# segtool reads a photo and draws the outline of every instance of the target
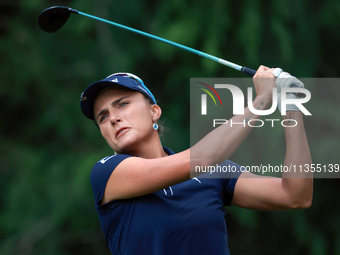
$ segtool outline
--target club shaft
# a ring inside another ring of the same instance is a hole
[[[166,39],[147,33],[127,26],[114,22],[95,16],[79,11],[78,11],[74,13],[76,13],[87,17],[96,20],[107,23],[114,26],[139,34],[162,42],[176,47],[187,51],[198,55],[205,58],[212,60],[221,64],[242,72],[251,76],[253,76],[254,75],[256,71],[252,69],[238,65],[229,61],[220,58],[192,48],[186,46]]]

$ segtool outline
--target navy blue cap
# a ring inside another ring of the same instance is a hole
[[[145,86],[143,81],[137,76],[133,74],[127,73],[115,73],[102,80],[95,82],[88,86],[85,90],[81,95],[80,103],[81,109],[84,115],[89,119],[94,120],[93,106],[97,95],[103,90],[107,88],[112,87],[120,86],[140,92],[150,99],[153,104],[157,104],[155,99],[153,95],[149,89]]]

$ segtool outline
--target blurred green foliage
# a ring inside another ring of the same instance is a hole
[[[0,105],[1,109],[0,168],[0,254],[8,255],[17,254],[51,255],[72,254],[109,254],[95,211],[89,179],[91,168],[96,161],[112,153],[95,126],[80,113],[79,96],[87,85],[114,72],[125,71],[132,72],[140,76],[154,93],[163,111],[163,119],[168,130],[163,139],[163,144],[179,152],[189,146],[189,83],[191,77],[244,77],[244,75],[214,62],[123,30],[73,15],[62,30],[54,34],[48,34],[40,30],[37,24],[38,15],[43,9],[55,5],[64,5],[151,33],[255,69],[260,64],[272,67],[280,67],[299,77],[339,77],[340,69],[338,64],[340,39],[340,2],[335,0],[316,1],[296,0],[274,0],[270,1],[250,0],[235,1],[219,0],[205,1],[201,0],[147,1],[128,0],[124,1],[84,1],[2,0],[0,4]],[[288,212],[258,212],[233,207],[227,209],[227,220],[232,254],[309,254],[313,255],[340,254],[340,224],[338,196],[338,180],[315,179],[315,193],[312,209]],[[314,117],[306,118],[306,127],[315,163],[339,163],[339,99],[340,87],[333,87],[326,93],[321,85],[310,89],[315,103],[309,104]],[[274,130],[269,134],[257,129],[248,138],[234,155],[233,160],[245,165],[270,160],[278,163],[284,156],[274,152],[278,144],[285,144],[283,135]]]

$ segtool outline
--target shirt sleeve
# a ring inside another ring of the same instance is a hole
[[[92,188],[94,196],[96,207],[100,206],[100,202],[103,198],[106,186],[107,183],[112,173],[117,166],[125,159],[132,156],[121,154],[116,154],[118,155],[114,155],[106,157],[97,162],[92,169],[90,177],[91,181]]]
[[[224,202],[225,206],[230,206],[231,201],[233,197],[235,186],[238,179],[242,172],[241,166],[229,160],[227,160],[221,164],[219,165],[224,166],[228,169],[226,178],[224,180]]]

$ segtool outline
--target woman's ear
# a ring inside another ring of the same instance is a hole
[[[151,106],[152,112],[152,118],[153,122],[157,122],[160,117],[161,117],[162,111],[160,107],[157,105],[155,104]]]

